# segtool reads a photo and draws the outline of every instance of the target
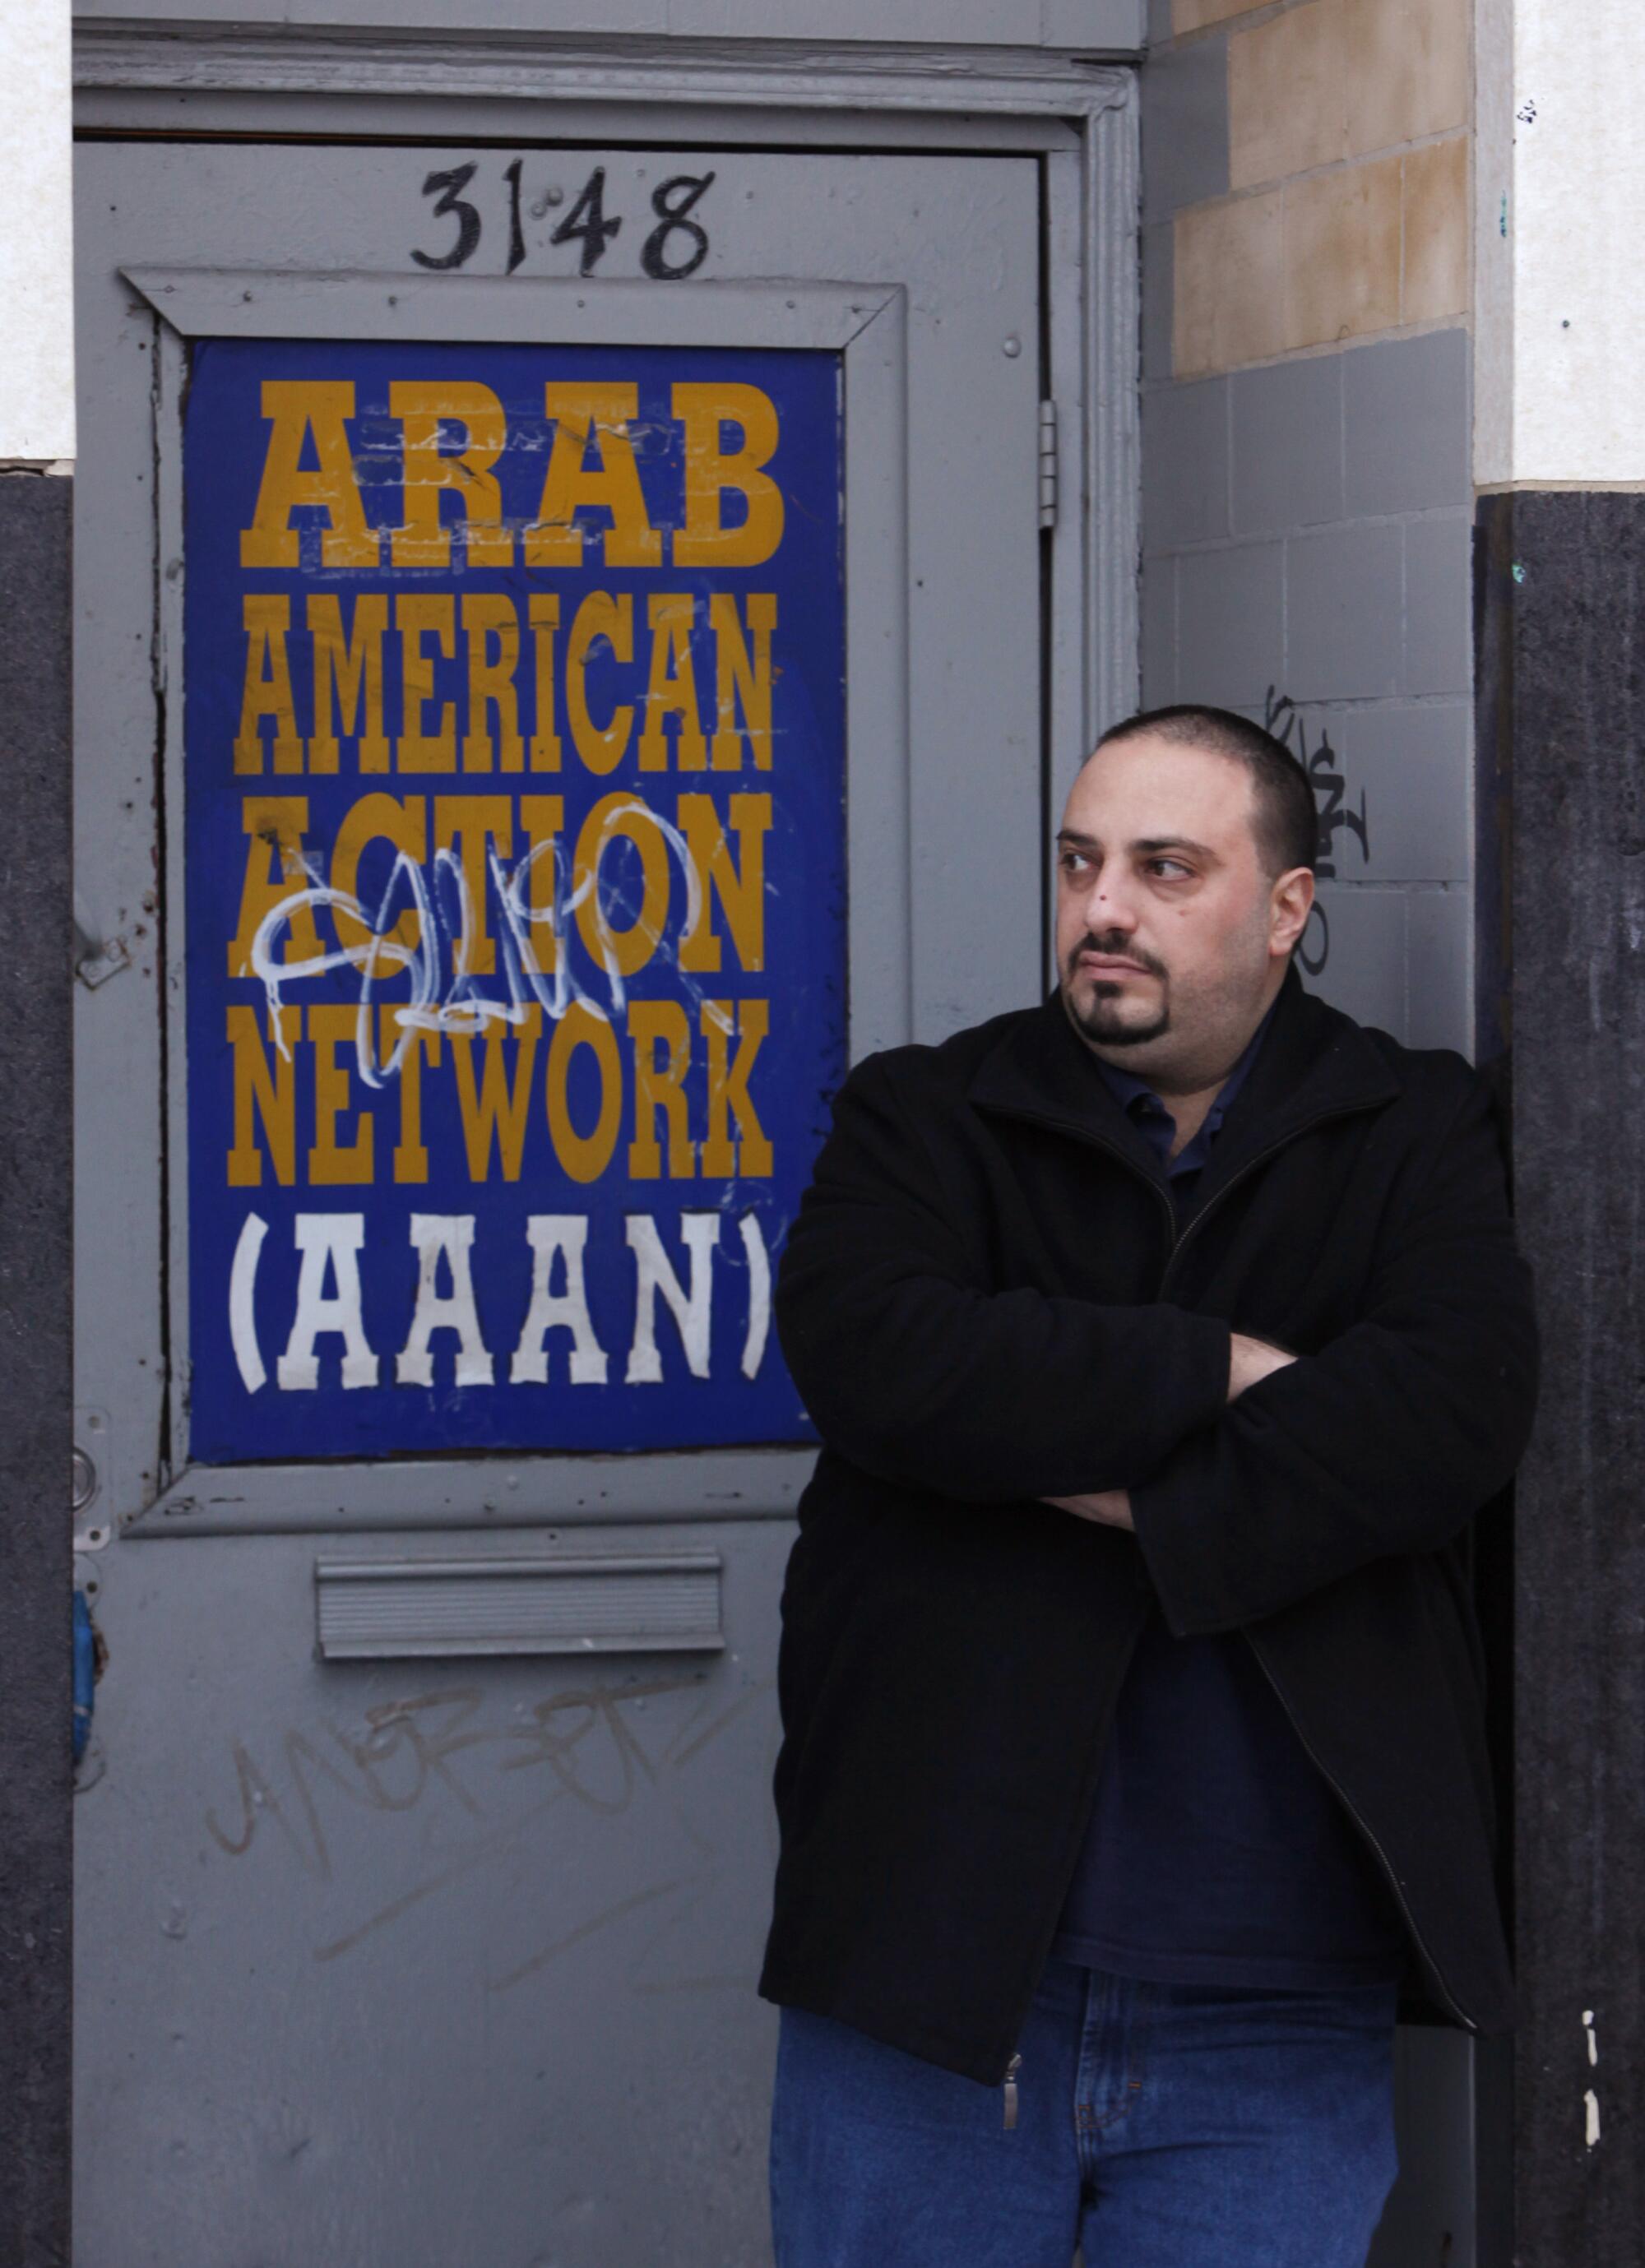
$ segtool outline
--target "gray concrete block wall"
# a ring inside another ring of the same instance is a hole
[[[1346,518],[1343,431],[1343,365],[1340,355],[1307,357],[1254,372],[1238,372],[1224,381],[1229,389],[1230,512],[1233,532],[1240,535],[1330,525]]]
[[[1146,703],[1200,699],[1265,718],[1281,703],[1276,723],[1315,770],[1323,797],[1364,822],[1335,824],[1309,955],[1324,961],[1309,981],[1352,1012],[1416,1043],[1472,1048],[1470,338],[1457,327],[1347,345],[1185,381],[1172,377],[1173,218],[1184,206],[1228,193],[1227,29],[1173,42],[1169,0],[1150,0],[1151,55],[1142,74],[1142,681]]]
[[[1145,703],[1203,699],[1264,718],[1282,702],[1276,723],[1320,777],[1341,780],[1339,807],[1363,814],[1363,828],[1337,823],[1309,949],[1311,983],[1352,1012],[1416,1043],[1471,1048],[1472,891],[1470,340],[1460,328],[1372,342],[1183,382],[1170,376],[1171,215],[1178,205],[1226,188],[1227,137],[1206,128],[1211,89],[1221,85],[1223,40],[1209,37],[1172,50],[1145,71],[1142,668]],[[1191,154],[1164,147],[1173,135],[1200,136]]]

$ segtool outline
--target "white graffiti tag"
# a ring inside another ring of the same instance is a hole
[[[623,1014],[628,998],[617,933],[612,930],[601,871],[613,840],[643,822],[653,828],[678,863],[684,890],[683,933],[695,930],[702,913],[702,884],[684,836],[668,821],[637,799],[609,806],[580,865],[569,874],[558,836],[539,843],[510,866],[492,846],[488,852],[488,878],[501,919],[498,937],[507,997],[483,993],[469,966],[477,922],[462,858],[448,847],[435,851],[427,873],[404,850],[397,852],[374,914],[355,895],[322,881],[316,865],[304,861],[307,882],[269,908],[251,940],[250,970],[264,985],[276,1046],[288,1060],[291,1052],[280,1012],[284,988],[347,967],[360,976],[355,1048],[360,1079],[373,1089],[397,1076],[414,1034],[419,1030],[474,1035],[491,1024],[521,1025],[535,1006],[557,1021],[576,1005],[603,1022]],[[293,961],[280,958],[286,935],[299,914],[322,909],[365,932],[365,939]],[[382,1060],[373,1035],[373,1007],[379,987],[404,975],[410,996],[390,1009],[400,1036]],[[601,1005],[572,968],[572,917],[581,910],[578,929],[603,968],[609,1003]],[[653,952],[663,946],[661,929],[641,904],[625,937],[638,934]],[[727,1031],[726,1012],[676,968],[681,987]],[[396,934],[408,910],[413,917],[417,939],[408,945]],[[547,904],[533,902],[546,867],[551,880]],[[537,932],[549,934],[548,968],[537,951]]]

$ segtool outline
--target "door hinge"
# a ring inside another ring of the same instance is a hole
[[[1056,525],[1059,497],[1059,452],[1056,402],[1048,400],[1040,401],[1038,457],[1039,485],[1038,526],[1048,530]]]

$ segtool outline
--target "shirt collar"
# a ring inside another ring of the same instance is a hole
[[[1118,1102],[1155,1148],[1169,1178],[1202,1168],[1208,1152],[1257,1057],[1278,1006],[1277,996],[1223,1082],[1194,1138],[1172,1159],[1168,1152],[1175,1130],[1175,1118],[1159,1094],[1144,1080],[1092,1054],[1092,1061]]]

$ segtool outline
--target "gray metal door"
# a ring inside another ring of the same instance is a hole
[[[769,1272],[840,1067],[871,1047],[944,1032],[1032,997],[1041,967],[1040,171],[1032,158],[153,144],[82,150],[77,777],[81,960],[77,1114],[81,1569],[107,1650],[78,1808],[77,2252],[82,2268],[258,2268],[319,2259],[404,2268],[691,2267],[765,2258],[763,2158],[772,2017],[752,1992],[770,1891],[777,1600],[808,1431],[769,1331]]]

